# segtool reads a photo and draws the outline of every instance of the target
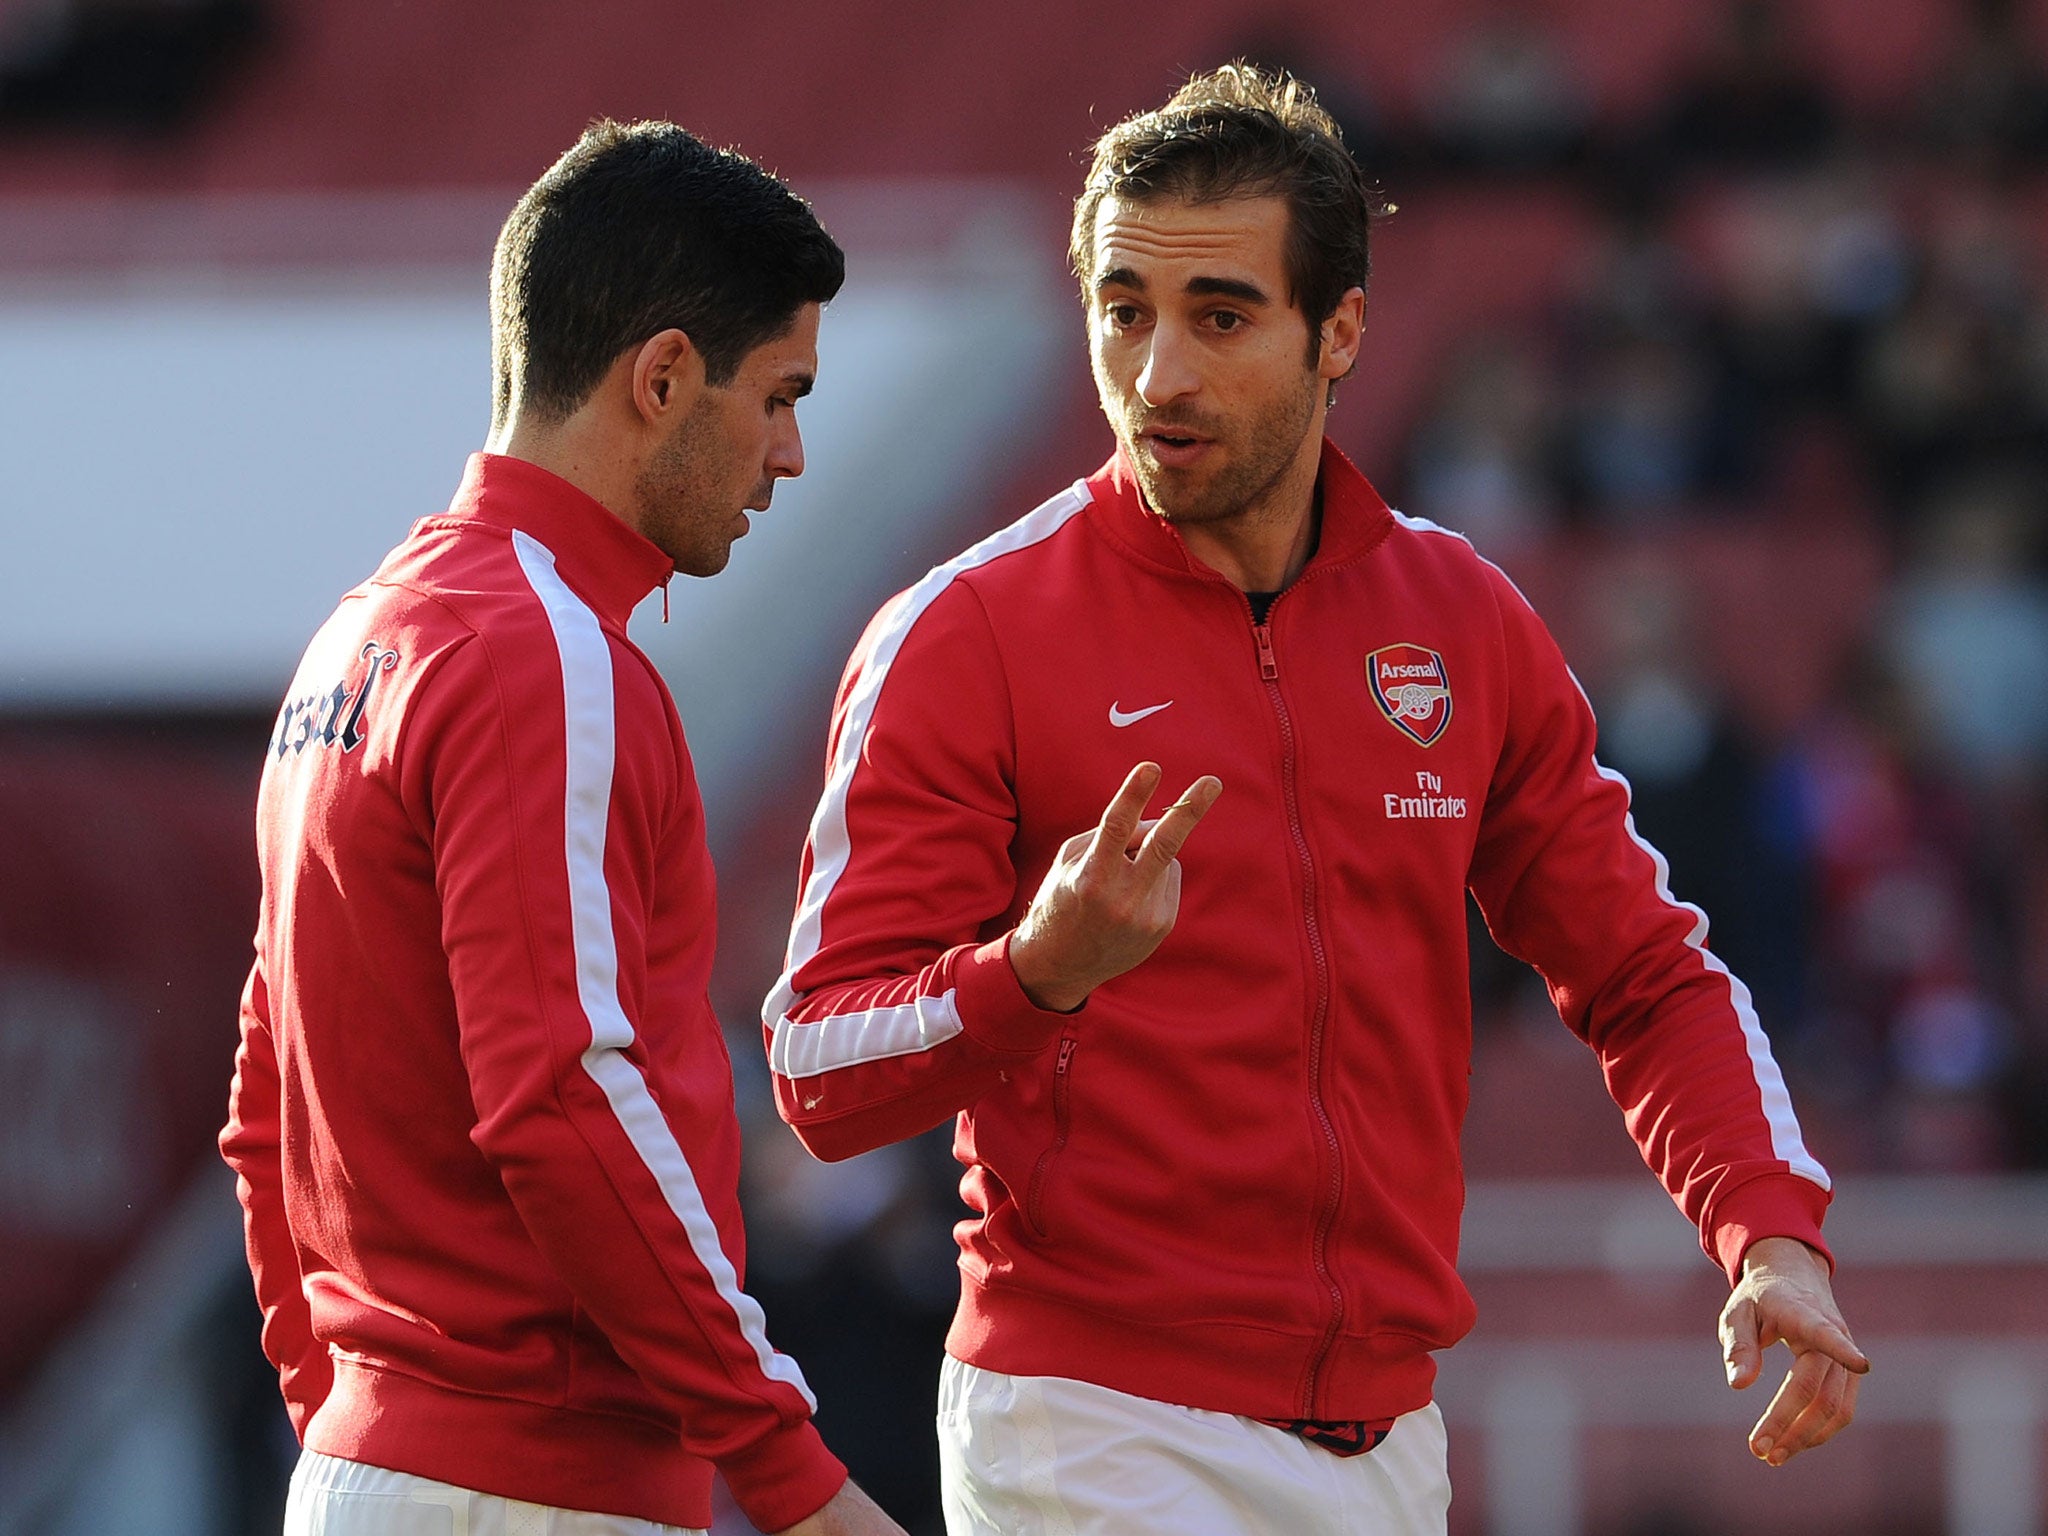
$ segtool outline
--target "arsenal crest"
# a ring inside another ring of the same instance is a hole
[[[1396,644],[1371,652],[1366,659],[1366,670],[1371,693],[1390,723],[1425,748],[1431,746],[1445,731],[1452,715],[1452,695],[1443,658],[1438,652],[1410,644]]]

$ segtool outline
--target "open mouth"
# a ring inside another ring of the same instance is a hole
[[[1149,430],[1142,434],[1142,440],[1154,459],[1163,465],[1174,466],[1193,461],[1210,445],[1210,440],[1194,434],[1175,431]]]

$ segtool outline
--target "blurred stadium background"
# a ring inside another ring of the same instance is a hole
[[[832,1168],[812,1164],[772,1116],[754,1012],[777,966],[838,663],[881,598],[1104,456],[1062,249],[1085,144],[1192,70],[1238,54],[1292,67],[1318,86],[1400,210],[1378,232],[1365,365],[1341,392],[1334,432],[1397,505],[1466,531],[1532,593],[1603,712],[1603,754],[1635,782],[1639,821],[1758,998],[1817,1152],[1834,1169],[1841,1298],[1876,1363],[1859,1425],[1827,1451],[1771,1472],[1741,1449],[1768,1387],[1737,1398],[1720,1383],[1712,1324],[1724,1287],[1629,1149],[1587,1054],[1558,1026],[1529,974],[1476,943],[1477,1040],[1465,1262],[1482,1318],[1444,1366],[1459,1536],[2019,1535],[2048,1529],[2048,6],[2041,0],[1307,0],[1106,14],[1082,2],[555,6],[531,0],[0,0],[0,1536],[235,1536],[275,1530],[292,1444],[256,1339],[230,1183],[214,1155],[255,898],[249,813],[263,740],[305,635],[415,517],[440,508],[487,423],[487,252],[510,201],[594,116],[668,116],[763,159],[814,201],[851,256],[804,418],[811,462],[719,577],[635,624],[676,687],[710,799],[724,898],[721,991],[747,1124],[751,1284],[820,1393],[825,1434],[913,1532],[937,1532],[929,1405],[951,1295],[952,1170],[942,1135]]]

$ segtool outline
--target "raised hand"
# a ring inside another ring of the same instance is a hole
[[[1761,1374],[1763,1350],[1782,1339],[1793,1353],[1795,1363],[1748,1439],[1752,1454],[1772,1465],[1781,1465],[1800,1452],[1823,1443],[1852,1421],[1862,1376],[1871,1364],[1853,1341],[1833,1297],[1826,1265],[1809,1247],[1792,1238],[1764,1238],[1751,1245],[1744,1257],[1743,1274],[1720,1318],[1720,1333],[1729,1385],[1746,1390]]]
[[[1025,992],[1037,1006],[1062,1012],[1078,1008],[1096,986],[1135,967],[1156,949],[1173,927],[1178,912],[1181,872],[1177,857],[1189,834],[1223,791],[1214,776],[1199,777],[1162,816],[1151,822],[1141,820],[1144,807],[1159,785],[1163,770],[1153,762],[1134,766],[1095,828],[1066,839],[1010,943],[1010,961]]]

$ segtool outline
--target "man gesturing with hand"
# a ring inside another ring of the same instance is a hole
[[[871,622],[843,677],[784,975],[764,1014],[780,1109],[815,1153],[840,1158],[956,1118],[962,1291],[940,1383],[944,1508],[952,1536],[1038,1531],[1123,1536],[1444,1536],[1449,1489],[1432,1356],[1471,1328],[1474,1307],[1455,1269],[1463,1195],[1459,1143],[1471,1062],[1467,893],[1503,946],[1541,971],[1563,1021],[1590,1049],[1644,1156],[1732,1285],[1723,1338],[1737,1386],[1779,1338],[1798,1359],[1752,1442],[1773,1463],[1821,1442],[1848,1420],[1863,1359],[1840,1324],[1820,1229],[1829,1178],[1809,1152],[1747,992],[1707,947],[1705,919],[1670,894],[1661,858],[1633,835],[1627,785],[1596,761],[1593,716],[1547,631],[1506,576],[1455,534],[1391,510],[1322,431],[1336,389],[1360,358],[1373,193],[1305,86],[1231,65],[1106,133],[1075,211],[1072,248],[1098,396],[1118,442],[1113,460],[898,595]]]
[[[1177,856],[1188,835],[1221,793],[1221,783],[1208,775],[1194,782],[1161,819],[1141,822],[1142,810],[1162,779],[1159,765],[1147,762],[1134,767],[1094,830],[1068,838],[1020,924],[1009,958],[1025,993],[1038,1007],[1066,1013],[1080,1007],[1095,987],[1130,970],[1149,956],[1172,929],[1180,901],[1181,871]]]

